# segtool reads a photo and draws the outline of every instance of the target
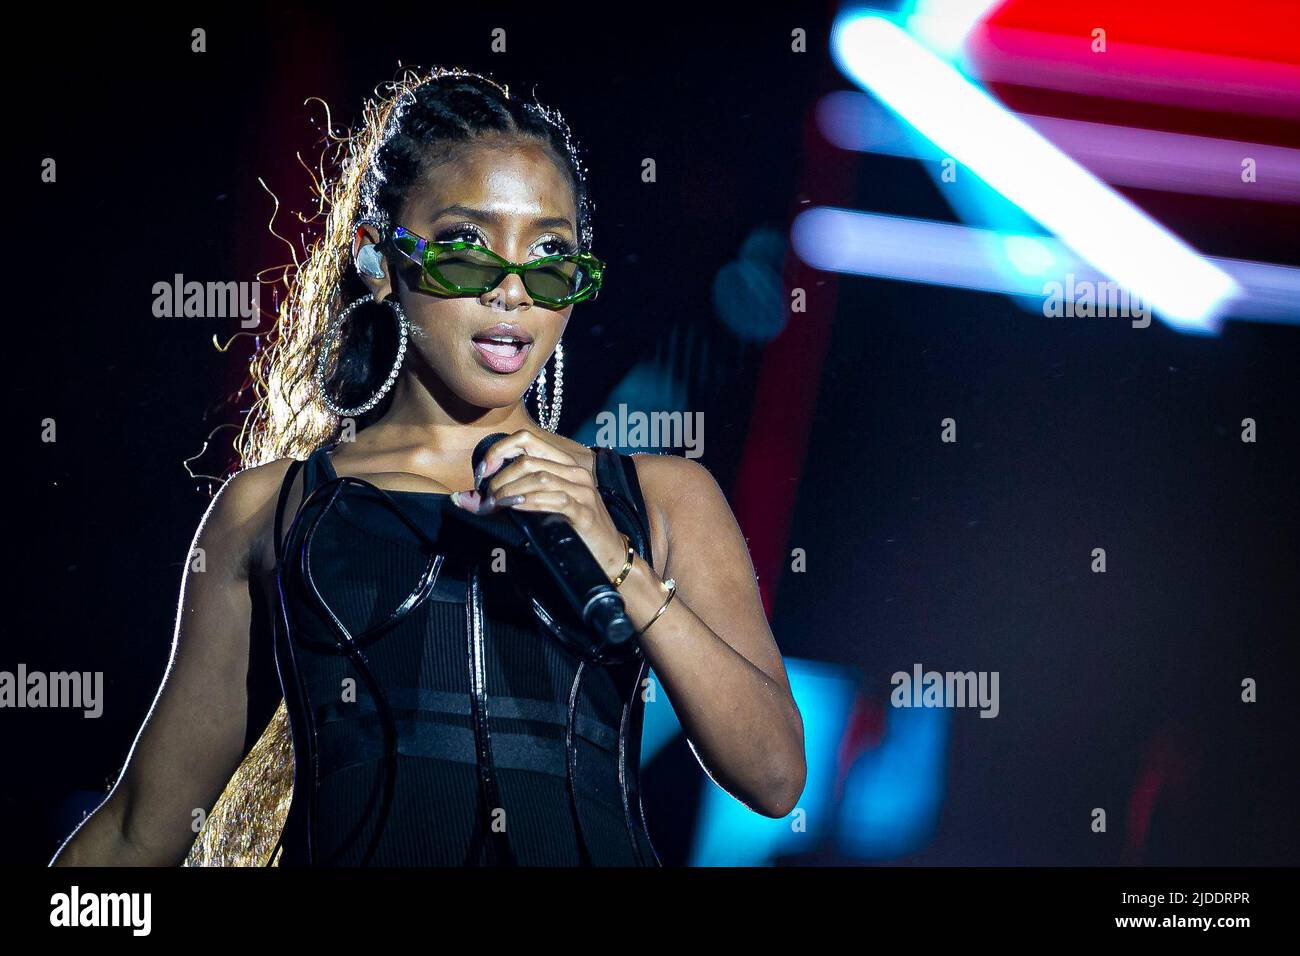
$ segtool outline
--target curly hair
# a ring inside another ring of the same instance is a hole
[[[380,85],[364,105],[360,127],[341,137],[331,130],[315,191],[323,233],[307,246],[303,260],[284,271],[285,297],[266,345],[251,360],[250,373],[255,399],[235,445],[244,468],[286,458],[301,459],[338,437],[342,423],[322,402],[316,377],[320,352],[332,318],[367,291],[352,265],[352,241],[360,223],[384,226],[396,218],[407,193],[425,170],[477,136],[494,134],[538,140],[550,148],[566,171],[575,192],[580,243],[591,247],[593,204],[589,196],[586,169],[566,121],[557,110],[512,96],[507,87],[483,75],[458,68],[436,67],[424,74],[408,69],[396,80]],[[205,822],[184,864],[191,866],[276,865],[273,855],[292,799],[294,759],[287,713],[282,700],[264,733],[236,771]],[[392,363],[378,359],[387,345],[382,331],[357,322],[358,328],[345,329],[325,379],[326,388],[346,403],[348,395],[373,393]],[[388,406],[382,402],[355,423],[361,428],[380,417]]]

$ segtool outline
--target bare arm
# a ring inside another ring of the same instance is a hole
[[[718,784],[755,811],[774,817],[784,816],[795,807],[806,779],[802,718],[792,696],[781,656],[767,622],[746,542],[720,488],[706,469],[691,460],[661,455],[639,455],[634,458],[654,522],[661,525],[668,544],[664,577],[676,579],[677,597],[640,639],[649,661],[667,693],[701,765]],[[664,592],[654,572],[639,558],[623,588],[634,623],[641,627],[663,603]]]
[[[209,811],[242,758],[248,705],[246,688],[251,608],[249,581],[267,520],[268,500],[284,465],[275,463],[235,475],[213,500],[196,533],[182,583],[171,658],[160,689],[131,750],[121,776],[104,803],[82,822],[53,858],[51,866],[117,865],[180,865],[195,838],[195,810]],[[195,549],[202,549],[203,570],[196,570]]]
[[[665,455],[636,455],[633,459],[650,514],[652,534],[666,545],[655,553],[666,556],[665,575],[677,581],[678,595],[651,626],[651,620],[667,596],[657,573],[638,555],[620,588],[631,623],[642,629],[641,646],[662,683],[699,760],[712,779],[747,806],[767,816],[782,817],[793,809],[806,781],[802,718],[792,697],[781,656],[767,622],[747,545],[722,491],[706,469],[694,461]],[[483,458],[488,494],[486,502],[474,491],[460,492],[454,500],[460,507],[548,512],[565,515],[611,578],[620,570],[626,555],[624,542],[600,497],[592,470],[575,457],[573,443],[523,428],[495,442]]]

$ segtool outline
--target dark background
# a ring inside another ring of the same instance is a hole
[[[104,671],[106,712],[98,721],[59,711],[0,711],[0,861],[40,866],[117,773],[165,669],[182,563],[215,483],[186,474],[214,428],[238,422],[249,338],[220,354],[210,341],[236,332],[234,321],[152,317],[152,285],[181,272],[188,280],[246,280],[287,256],[265,227],[274,207],[258,176],[289,210],[306,209],[309,166],[320,156],[321,96],[339,125],[355,120],[364,96],[402,64],[480,69],[563,110],[587,153],[596,208],[595,250],[612,265],[599,302],[576,311],[569,335],[564,432],[591,416],[633,364],[651,357],[689,367],[690,409],[705,412],[705,464],[730,492],[745,448],[764,344],[740,342],[716,317],[712,281],[754,229],[784,230],[807,201],[951,219],[930,178],[904,161],[858,155],[823,176],[807,133],[816,97],[847,86],[824,53],[832,9],[658,16],[649,8],[625,24],[602,8],[483,14],[437,7],[272,7],[246,12],[151,12],[148,19],[48,20],[21,39],[29,71],[15,90],[8,158],[21,214],[10,223],[12,293],[5,379],[10,422],[1,669]],[[1143,864],[1268,864],[1300,862],[1296,808],[1297,520],[1297,329],[1235,322],[1209,338],[1103,321],[1046,321],[994,296],[870,279],[831,276],[810,291],[810,310],[834,316],[804,462],[773,461],[765,481],[799,481],[788,545],[808,549],[809,571],[770,582],[773,630],[785,655],[855,667],[868,697],[885,699],[889,675],[918,661],[939,669],[1000,671],[1001,717],[954,716],[942,815],[929,845],[896,862],[958,864],[1108,864],[1125,862],[1124,809],[1153,766],[1163,768]],[[1204,253],[1294,263],[1294,210],[1145,194],[1140,203]],[[648,771],[650,826],[666,864],[684,861],[701,773],[680,739]],[[222,477],[234,466],[226,427],[190,468]],[[1087,813],[1110,807],[1111,835],[1089,833]],[[798,319],[765,350],[802,348]],[[809,30],[809,54],[790,54],[790,27]],[[959,443],[939,443],[939,420],[957,419]],[[508,29],[508,53],[488,52],[492,27]],[[1242,678],[1259,680],[1259,703],[1239,702]],[[1092,548],[1107,549],[1108,574],[1089,573]],[[1245,416],[1260,423],[1256,445],[1238,440]],[[192,27],[206,28],[208,53],[190,53]],[[57,184],[38,181],[45,156],[58,160]],[[640,181],[644,156],[657,159],[658,183]],[[39,441],[44,418],[57,420],[58,443]],[[296,225],[282,210],[277,229],[296,239]]]

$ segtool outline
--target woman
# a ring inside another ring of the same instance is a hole
[[[746,545],[723,496],[707,471],[688,459],[591,449],[556,434],[562,399],[562,337],[574,304],[598,293],[604,265],[591,254],[591,215],[584,170],[563,118],[475,73],[439,70],[405,77],[367,105],[362,131],[344,142],[337,177],[324,196],[325,228],[290,281],[275,341],[254,363],[260,401],[242,447],[246,464],[216,495],[195,536],[205,570],[186,569],[170,668],[116,787],[61,848],[53,864],[191,864],[364,865],[655,865],[636,779],[641,720],[652,668],[709,776],[756,812],[779,818],[794,808],[805,778],[801,719],[761,605]],[[605,647],[567,611],[505,520],[507,510],[564,515],[616,587],[639,636],[620,648]],[[274,665],[283,699],[255,747],[246,744],[268,712],[256,695]],[[471,468],[471,449],[496,432],[482,466],[483,488]],[[556,358],[549,397],[545,366]],[[536,420],[525,403],[536,392]]]

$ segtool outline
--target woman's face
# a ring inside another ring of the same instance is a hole
[[[394,225],[401,225],[431,241],[461,240],[482,244],[509,261],[518,263],[578,249],[576,195],[567,175],[547,147],[533,140],[482,136],[454,150],[448,159],[425,170],[408,194]],[[557,311],[534,303],[519,275],[510,275],[496,288],[478,297],[446,298],[419,289],[419,267],[395,254],[389,258],[390,278],[412,327],[407,362],[414,358],[458,398],[474,408],[503,408],[516,404],[551,355],[566,326],[572,306]],[[523,345],[493,343],[492,336],[522,338]],[[512,328],[496,329],[501,322]]]

